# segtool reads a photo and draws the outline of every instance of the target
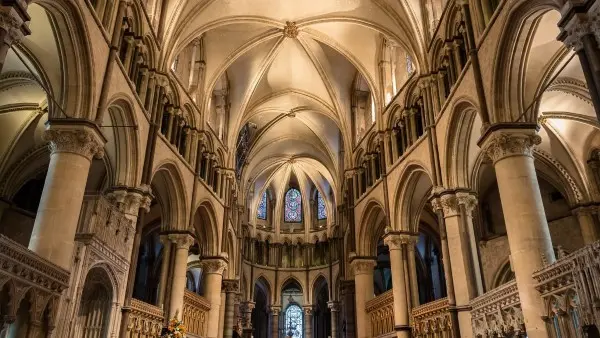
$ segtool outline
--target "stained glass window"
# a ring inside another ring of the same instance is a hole
[[[285,313],[285,329],[286,337],[301,338],[303,337],[303,314],[302,310],[299,306],[295,304],[291,304],[287,309]]]
[[[285,201],[284,218],[285,222],[302,222],[302,206],[301,195],[300,191],[294,188],[290,188],[287,192],[285,196]]]
[[[414,67],[411,56],[407,54],[406,57],[406,62],[407,72],[408,74],[412,74],[414,71]]]
[[[263,193],[258,205],[257,210],[257,218],[264,220],[266,220],[267,216],[267,200],[266,191]]]
[[[322,220],[327,218],[327,213],[325,201],[323,197],[319,191],[317,194],[317,201],[318,211],[317,216],[318,214],[318,220]]]

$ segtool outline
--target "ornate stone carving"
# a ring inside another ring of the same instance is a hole
[[[83,129],[47,129],[43,135],[43,140],[49,142],[49,146],[51,153],[69,152],[81,155],[91,160],[92,156],[101,159],[104,155],[104,150],[103,145],[95,133],[89,130]]]
[[[191,235],[187,234],[169,234],[168,237],[171,241],[176,247],[178,249],[183,249],[188,250],[190,246],[194,244],[194,239]]]
[[[525,332],[524,322],[521,307],[516,281],[512,281],[486,293],[472,300],[470,304],[472,308],[471,312],[472,320],[472,328],[475,336],[488,337],[505,336],[506,333],[513,333],[516,337]]]
[[[488,137],[483,146],[485,152],[492,160],[495,163],[505,158],[513,156],[533,156],[533,146],[541,144],[541,137],[533,132],[496,132]]]
[[[230,293],[237,292],[239,289],[239,280],[231,279],[225,279],[223,280],[222,281],[222,291],[226,293]]]
[[[285,37],[290,38],[297,38],[299,31],[297,26],[295,22],[287,21],[286,20],[286,25],[283,30],[283,33]]]
[[[450,337],[454,336],[452,324],[450,317],[450,309],[447,297],[415,307],[412,311],[412,321],[411,325],[413,329],[413,335],[418,338],[425,337],[429,337],[432,335],[440,334],[441,336]]]
[[[401,249],[403,244],[407,244],[411,242],[411,236],[407,234],[403,234],[391,232],[390,232],[384,236],[384,244],[388,246],[389,250],[399,250]]]
[[[351,267],[354,274],[355,275],[365,274],[369,273],[373,273],[373,270],[376,265],[376,263],[374,259],[354,259],[351,263]]]
[[[224,259],[220,258],[215,258],[213,259],[204,259],[201,263],[203,270],[203,272],[211,274],[220,274],[222,275],[224,271],[227,267],[227,263]]]
[[[7,32],[4,41],[0,41],[0,43],[5,43],[9,45],[21,40],[24,35],[21,30],[21,27],[23,23],[21,19],[16,17],[13,14],[14,10],[10,9],[8,11],[0,10],[0,30],[3,30]]]
[[[313,310],[312,306],[305,306],[303,307],[304,313],[307,316],[312,316],[314,310]]]

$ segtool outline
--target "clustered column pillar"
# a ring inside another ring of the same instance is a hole
[[[222,280],[222,290],[226,293],[224,323],[223,338],[230,338],[233,336],[234,318],[234,310],[235,300],[236,294],[239,288],[239,280]]]
[[[168,237],[170,239],[175,250],[175,254],[172,279],[171,282],[171,288],[169,312],[169,319],[176,317],[182,320],[183,314],[184,295],[186,284],[187,260],[188,260],[189,248],[194,242],[194,240],[192,236],[188,234],[169,234]],[[169,259],[165,257],[164,259]]]
[[[479,142],[480,146],[493,161],[505,220],[508,240],[528,338],[549,337],[542,317],[545,313],[545,306],[538,292],[535,288],[536,283],[532,276],[534,272],[555,261],[550,235],[534,165],[533,152],[533,147],[541,142],[541,138],[537,134],[534,124],[503,124],[491,126],[484,134]]]
[[[51,152],[50,161],[46,178],[29,245],[29,249],[48,260],[67,270],[71,268],[74,239],[75,235],[92,157],[102,158],[104,153],[103,146],[106,141],[100,132],[94,124],[85,122],[79,122],[70,119],[59,122],[49,121],[43,137],[49,144]]]
[[[164,310],[166,295],[167,281],[169,269],[171,253],[171,241],[167,235],[161,235],[160,240],[163,245],[162,261],[161,265],[159,286],[158,301],[158,307]]]
[[[214,257],[216,258],[205,259],[202,261],[203,273],[205,276],[205,292],[207,300],[210,302],[211,306],[208,316],[207,338],[214,338],[218,337],[219,319],[221,300],[221,289],[223,272],[227,266],[227,261],[222,257]]]
[[[454,290],[455,303],[458,314],[459,328],[462,337],[472,337],[471,317],[469,304],[472,299],[477,296],[477,290],[474,273],[474,267],[468,224],[467,215],[460,210],[464,207],[469,210],[468,215],[470,215],[470,211],[476,204],[476,198],[468,193],[451,191],[445,191],[440,194],[439,200],[433,202],[435,208],[441,208],[444,216],[450,265],[451,266]],[[449,269],[446,265],[444,269]]]
[[[394,232],[388,232],[384,238],[384,243],[388,246],[390,254],[390,261],[393,286],[392,290],[394,301],[394,319],[395,329],[397,333],[397,337],[410,338],[409,308],[406,289],[405,276],[406,272],[405,259],[402,248],[402,245],[409,242],[410,236]]]
[[[351,262],[351,267],[354,274],[355,286],[355,301],[356,323],[356,338],[366,338],[370,337],[370,322],[366,310],[366,303],[374,297],[373,275],[376,264],[375,260],[371,258],[354,258]]]

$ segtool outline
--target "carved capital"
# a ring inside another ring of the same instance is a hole
[[[351,263],[351,267],[354,274],[355,275],[368,274],[372,274],[374,269],[376,265],[376,263],[374,259],[354,259]]]
[[[388,245],[389,250],[400,250],[402,247],[402,245],[407,244],[412,242],[411,236],[407,234],[404,234],[391,232],[384,236],[384,243],[387,247]]]
[[[239,280],[231,279],[224,279],[222,282],[222,291],[226,293],[233,293],[238,291],[239,287]]]
[[[467,216],[471,216],[472,212],[477,205],[478,201],[476,196],[467,192],[457,192],[456,194],[457,200],[459,205],[464,206]]]
[[[43,140],[49,142],[49,147],[52,154],[64,152],[79,154],[90,160],[94,157],[101,159],[104,155],[104,143],[103,141],[96,132],[88,128],[79,129],[55,127],[54,129],[52,126],[43,133]]]
[[[339,302],[335,301],[330,301],[326,304],[328,304],[328,308],[329,308],[331,312],[336,312],[340,310],[340,306]]]
[[[313,310],[312,306],[305,306],[303,307],[304,313],[307,316],[312,316],[314,310]]]
[[[203,270],[204,273],[213,274],[218,274],[222,275],[224,271],[227,267],[227,261],[222,258],[212,258],[208,259],[204,259],[201,263]]]
[[[281,311],[281,307],[279,306],[271,306],[270,311],[273,317],[274,316],[279,316]]]
[[[487,156],[491,158],[494,164],[503,159],[514,156],[533,156],[533,146],[541,144],[541,138],[535,131],[529,131],[520,130],[516,131],[497,131],[487,136],[482,145],[482,147]]]
[[[175,245],[177,249],[183,249],[188,250],[190,246],[194,244],[194,239],[191,235],[187,234],[168,234],[168,237],[171,242]]]
[[[20,41],[24,36],[23,32],[21,28],[23,25],[23,20],[12,6],[6,6],[0,9],[0,29],[8,33],[4,35],[4,41],[0,41],[0,43],[4,43],[10,46],[14,43]]]

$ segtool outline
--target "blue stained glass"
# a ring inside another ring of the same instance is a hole
[[[287,309],[285,313],[285,329],[286,337],[301,338],[303,337],[303,312],[301,308],[295,304],[291,304]]]
[[[327,218],[327,213],[325,201],[323,197],[319,191],[317,195],[318,213],[318,220],[322,220]]]
[[[287,191],[285,197],[285,201],[284,218],[285,222],[302,222],[302,207],[301,194],[299,190],[292,188]]]
[[[266,220],[267,216],[267,199],[266,192],[264,192],[259,202],[257,210],[257,218],[264,220]]]

